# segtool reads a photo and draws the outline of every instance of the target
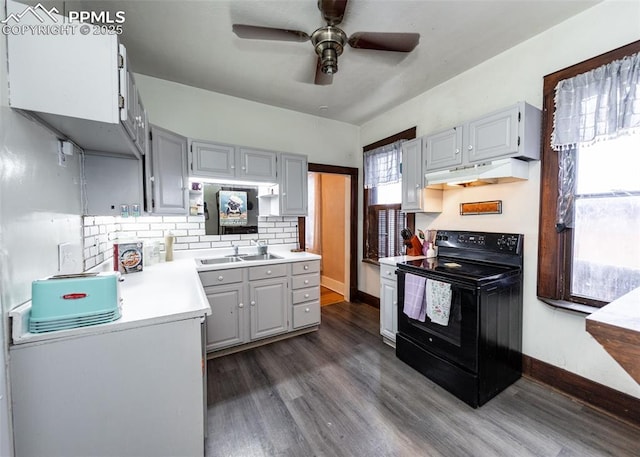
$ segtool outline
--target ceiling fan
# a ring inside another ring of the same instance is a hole
[[[348,37],[346,33],[336,26],[342,22],[347,4],[347,0],[318,0],[317,4],[327,25],[316,30],[310,35],[302,31],[241,24],[233,24],[233,31],[239,38],[281,41],[305,42],[310,40],[313,45],[318,56],[316,68],[315,85],[327,85],[332,83],[333,76],[338,70],[338,58],[342,53],[346,42],[353,48],[399,52],[410,52],[418,45],[420,34],[413,33],[357,32]]]

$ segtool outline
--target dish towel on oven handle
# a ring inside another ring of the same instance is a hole
[[[426,282],[426,315],[430,318],[433,323],[444,326],[448,326],[451,304],[452,293],[451,290],[451,284],[439,281],[428,279]]]
[[[404,301],[403,312],[410,318],[425,322],[426,318],[425,295],[426,278],[408,273],[406,273],[405,278]]]

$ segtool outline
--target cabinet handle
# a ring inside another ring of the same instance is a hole
[[[309,266],[308,265],[304,265],[303,269],[304,267],[304,270],[308,270]]]
[[[244,304],[243,303],[239,303],[238,307],[241,308],[245,307],[244,306]]]
[[[387,271],[387,275],[391,275],[393,273],[391,271]]]
[[[420,188],[420,185],[418,184],[416,184],[415,188],[416,186],[416,189]]]
[[[460,150],[458,147],[455,152],[457,154],[461,153],[460,152]]]
[[[468,148],[468,150],[472,150],[473,149],[473,145],[469,145]]]
[[[304,280],[304,284],[308,284],[309,282],[309,280]]]
[[[217,277],[218,281],[221,281],[225,278],[221,275]]]
[[[235,166],[233,165],[230,166],[231,169],[235,169]]]
[[[267,275],[271,275],[272,273],[272,271],[271,270],[267,270],[266,273]]]
[[[251,301],[250,304],[251,306],[255,306],[256,304],[256,302],[255,301]]]
[[[305,307],[305,313],[309,313],[310,311],[311,310],[307,307],[306,309]]]
[[[305,294],[304,297],[305,298],[309,298],[309,294]]]

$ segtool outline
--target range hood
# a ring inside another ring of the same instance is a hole
[[[491,161],[456,169],[429,172],[425,174],[425,187],[429,188],[444,189],[448,187],[463,187],[519,181],[528,179],[529,171],[529,166],[528,162],[522,160],[510,158]]]

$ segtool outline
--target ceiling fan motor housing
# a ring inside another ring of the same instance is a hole
[[[311,36],[311,40],[317,54],[321,60],[321,69],[323,73],[330,74],[335,74],[338,70],[338,58],[343,52],[344,46],[347,41],[347,35],[339,28],[331,26],[326,26],[316,30]]]

